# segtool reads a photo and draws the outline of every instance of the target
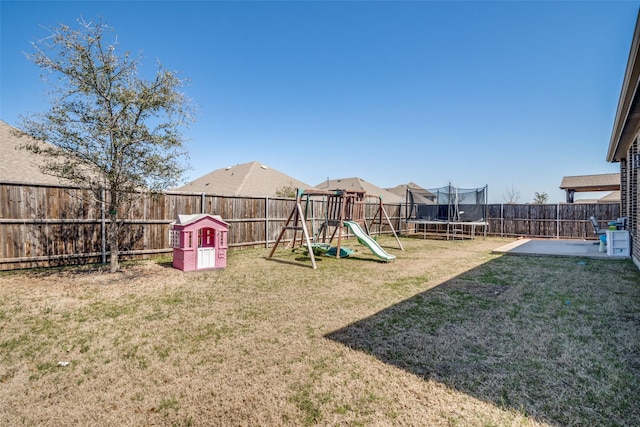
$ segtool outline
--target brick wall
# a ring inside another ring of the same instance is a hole
[[[620,161],[620,181],[621,208],[620,212],[622,217],[629,217],[628,209],[629,191],[628,162],[626,158]]]
[[[631,242],[632,256],[635,262],[640,268],[640,220],[638,204],[640,200],[640,165],[635,157],[639,152],[639,145],[640,132],[634,141],[630,146],[625,161],[625,173],[627,181],[627,187],[625,204],[622,208],[624,215],[628,217],[629,226],[628,228],[631,234],[632,244]],[[621,176],[622,174],[622,166],[621,168]]]

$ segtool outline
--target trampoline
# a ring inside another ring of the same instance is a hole
[[[444,236],[447,240],[457,238],[464,239],[465,237],[474,238],[479,230],[486,237],[488,225],[487,218],[487,186],[470,189],[465,189],[450,185],[433,189],[407,188],[406,207],[406,223],[414,225],[415,234],[421,234],[425,237],[430,236]]]

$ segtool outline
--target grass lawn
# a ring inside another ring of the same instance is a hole
[[[269,249],[230,251],[226,270],[185,273],[171,268],[169,261],[125,264],[120,273],[101,272],[97,266],[0,273],[0,425],[58,425],[140,426],[281,425],[560,426],[640,426],[640,271],[629,261],[570,258],[500,256],[490,252],[509,240],[488,238],[464,242],[403,239],[404,253],[395,248],[395,239],[382,238],[384,248],[398,257],[393,263],[381,263],[354,240],[344,244],[358,251],[349,259],[318,258],[318,270],[312,270],[303,250],[278,249],[275,260],[265,259]]]

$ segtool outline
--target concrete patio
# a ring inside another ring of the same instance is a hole
[[[610,256],[605,252],[598,251],[600,246],[598,241],[590,240],[573,240],[551,239],[520,239],[496,249],[492,252],[513,255],[546,256],[566,256],[607,259],[625,259],[630,258],[625,256]]]

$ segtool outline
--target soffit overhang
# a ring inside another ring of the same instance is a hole
[[[640,124],[640,102],[638,90],[640,71],[640,60],[638,57],[638,51],[640,44],[640,12],[637,19],[626,69],[611,136],[607,157],[607,162],[618,162],[626,157],[628,149],[638,132]]]

